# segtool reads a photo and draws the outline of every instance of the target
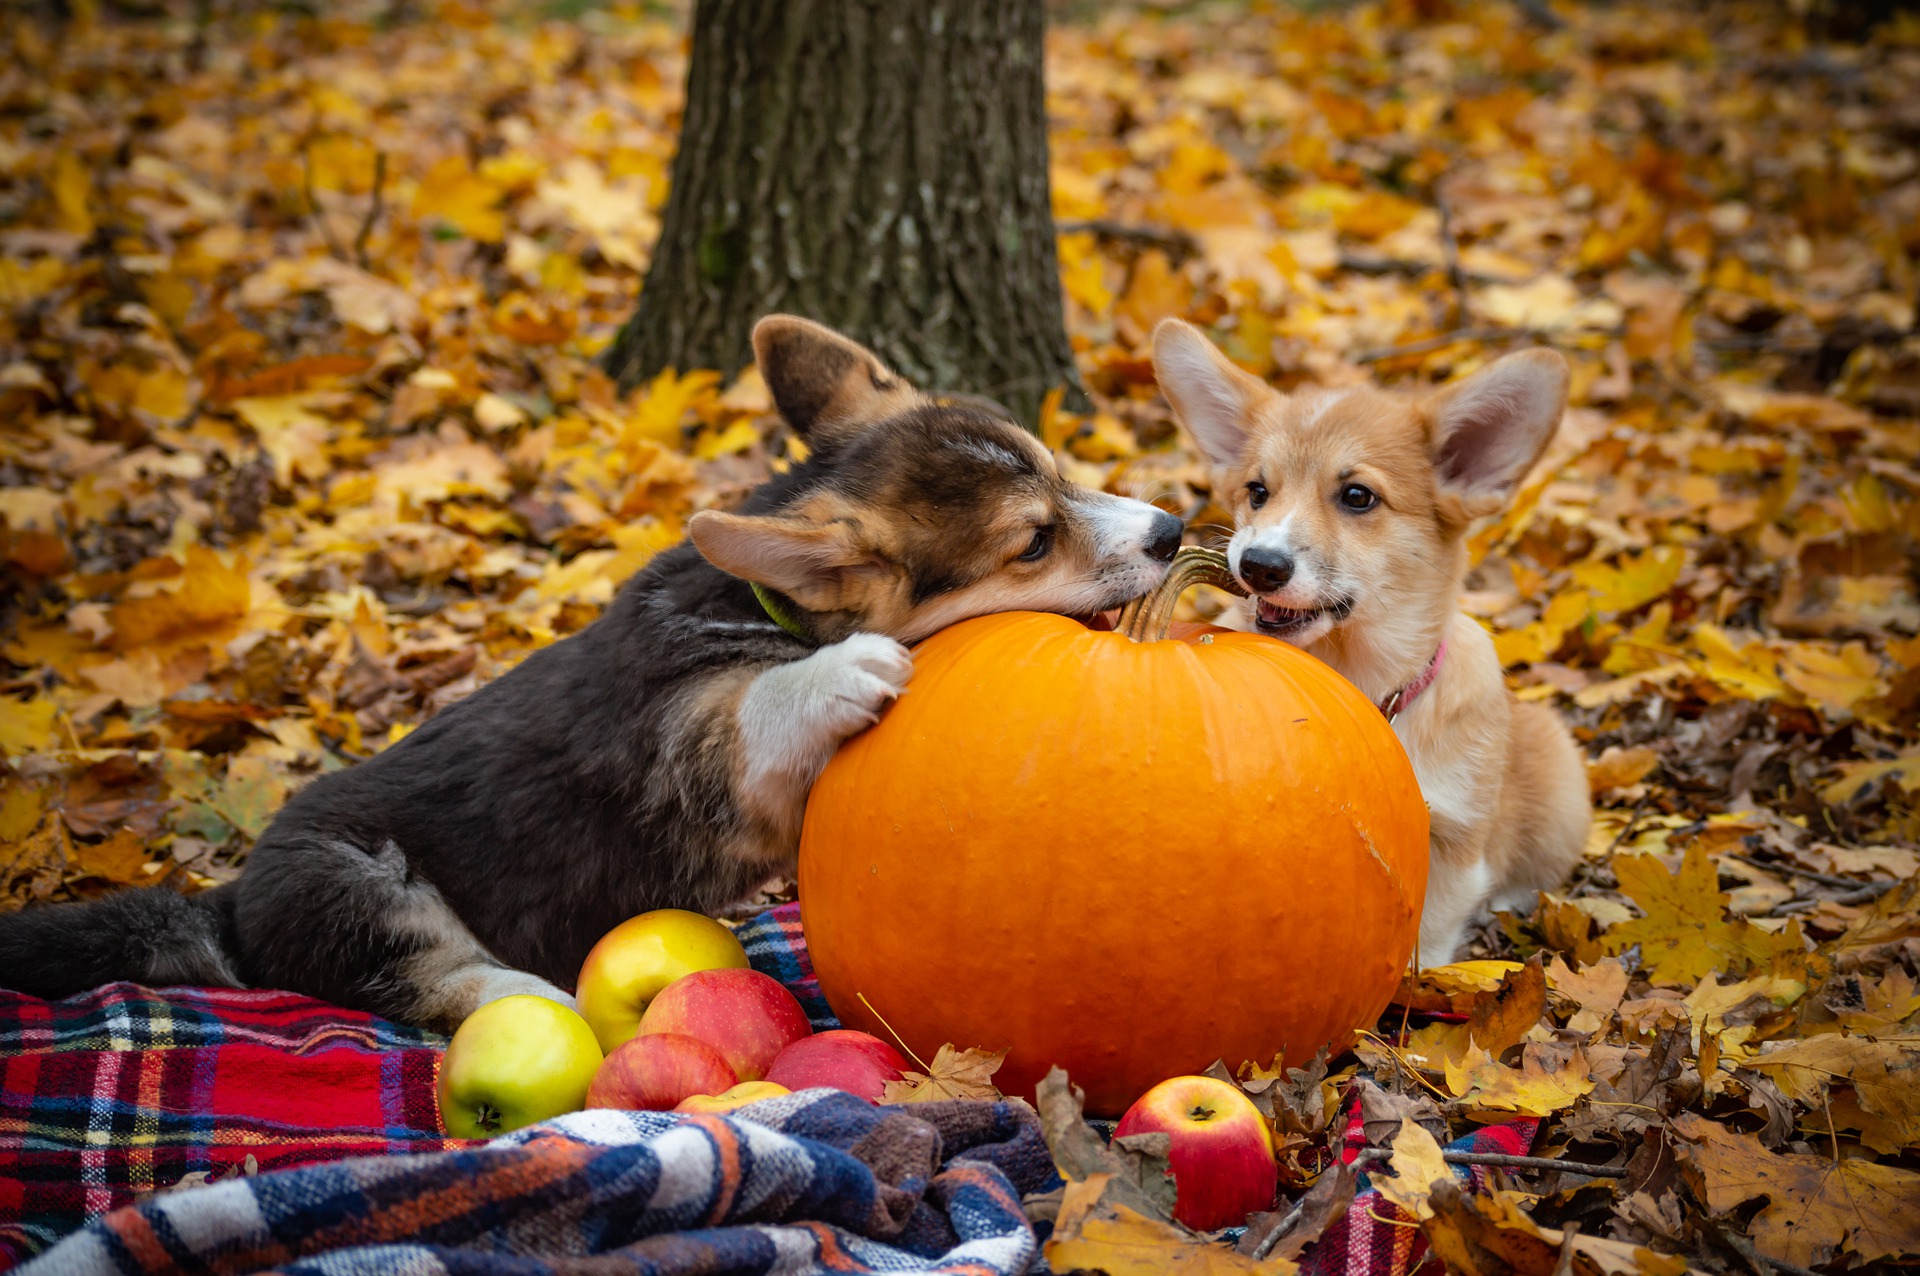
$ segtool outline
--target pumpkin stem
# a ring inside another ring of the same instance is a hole
[[[1225,554],[1217,550],[1188,545],[1180,549],[1173,558],[1167,576],[1156,589],[1130,602],[1121,611],[1114,628],[1136,642],[1160,641],[1167,638],[1178,598],[1186,589],[1199,584],[1210,584],[1241,597],[1247,596],[1247,592],[1232,574]]]

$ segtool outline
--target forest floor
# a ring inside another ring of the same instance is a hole
[[[1434,1128],[1523,1112],[1548,1118],[1540,1149],[1613,1167],[1605,1179],[1522,1172],[1477,1207],[1407,1189],[1428,1234],[1559,1252],[1556,1227],[1579,1224],[1576,1270],[1632,1270],[1643,1245],[1711,1270],[1839,1270],[1920,1252],[1920,606],[1914,569],[1920,524],[1920,22],[1908,15],[1859,43],[1813,43],[1784,4],[1566,5],[1549,27],[1508,6],[1433,3],[1121,10],[1055,27],[1048,53],[1056,214],[1070,327],[1097,410],[1042,422],[1073,478],[1160,501],[1208,531],[1226,522],[1154,388],[1145,338],[1158,318],[1185,315],[1275,385],[1439,382],[1508,349],[1549,342],[1573,361],[1573,406],[1559,440],[1512,512],[1478,532],[1468,609],[1490,626],[1518,693],[1562,712],[1586,749],[1597,810],[1587,862],[1566,890],[1482,933],[1475,955],[1536,965],[1455,970],[1411,990],[1415,1003],[1475,1015],[1364,1046],[1361,1060]],[[87,4],[63,27],[11,16],[0,29],[0,753],[0,908],[160,881],[196,888],[231,878],[281,800],[309,777],[370,755],[537,647],[581,627],[696,509],[732,500],[779,464],[787,444],[758,379],[689,369],[620,399],[592,363],[638,295],[675,145],[684,32],[656,9],[595,8],[568,20],[459,2],[329,7],[118,19]],[[1250,1083],[1277,1107],[1292,1194],[1324,1165],[1340,1062],[1326,1085]]]

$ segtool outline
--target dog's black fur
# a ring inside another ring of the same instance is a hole
[[[403,1020],[449,1025],[472,1006],[437,996],[419,964],[440,944],[479,956],[567,988],[593,942],[628,916],[669,906],[710,913],[743,896],[783,864],[738,853],[752,817],[738,799],[737,729],[699,696],[722,674],[798,661],[859,627],[860,616],[792,609],[806,638],[776,625],[747,582],[724,573],[684,542],[635,575],[596,623],[544,649],[368,761],[317,779],[291,799],[259,840],[238,881],[192,897],[152,889],[0,916],[0,984],[40,996],[65,996],[114,980],[284,987]],[[995,484],[970,467],[968,439],[1002,437],[1012,426],[977,407],[920,401],[861,433],[819,431],[814,457],[757,490],[742,513],[775,515],[817,498],[901,503],[961,526],[972,502],[994,499]],[[909,564],[914,597],[959,588],[952,558],[933,555]]]

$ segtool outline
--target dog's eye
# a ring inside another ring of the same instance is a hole
[[[1343,507],[1356,512],[1362,512],[1372,509],[1378,502],[1378,495],[1371,489],[1358,483],[1345,485],[1339,495],[1339,500]]]
[[[1267,502],[1269,495],[1268,490],[1263,483],[1256,481],[1247,483],[1246,488],[1250,504],[1253,509],[1259,509]]]
[[[1052,526],[1036,528],[1032,539],[1025,550],[1018,557],[1018,561],[1029,562],[1037,561],[1045,557],[1052,547],[1055,533]]]

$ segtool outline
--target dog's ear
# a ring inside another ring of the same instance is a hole
[[[863,426],[909,408],[920,400],[919,392],[864,346],[816,322],[789,315],[773,315],[762,318],[751,333],[756,361],[780,413],[792,427],[816,447],[849,437]]]
[[[1214,465],[1226,466],[1239,460],[1247,441],[1247,417],[1263,395],[1274,393],[1266,383],[1237,367],[1196,328],[1178,319],[1164,319],[1154,330],[1152,355],[1158,383],[1178,418],[1206,456]]]
[[[1566,359],[1557,351],[1539,348],[1505,356],[1467,379],[1435,393],[1425,404],[1431,423],[1431,448],[1440,489],[1459,500],[1467,517],[1477,517],[1501,508],[1549,443],[1567,406],[1570,375]]]
[[[858,605],[861,587],[889,570],[886,561],[864,542],[855,526],[843,521],[816,523],[794,517],[741,515],[708,510],[697,513],[688,521],[689,538],[708,561],[727,574],[779,591],[809,611],[839,611]]]

